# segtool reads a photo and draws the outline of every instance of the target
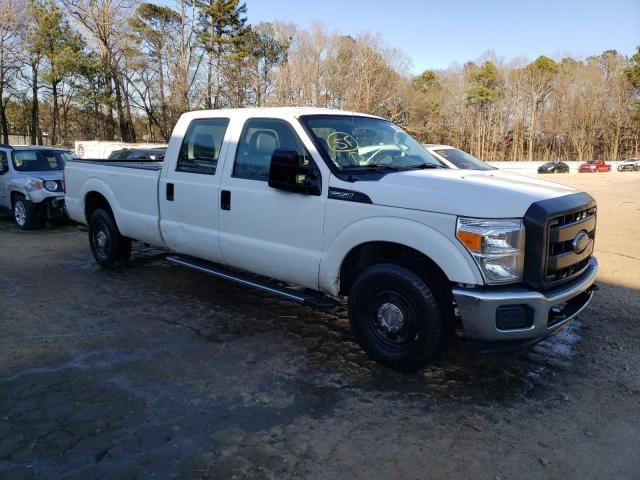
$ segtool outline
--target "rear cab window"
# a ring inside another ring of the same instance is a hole
[[[196,119],[192,120],[185,135],[180,149],[176,166],[176,171],[183,172],[200,174],[215,175],[219,158],[225,135],[229,122],[229,118],[208,118],[204,119]]]

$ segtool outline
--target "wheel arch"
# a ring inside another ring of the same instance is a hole
[[[15,206],[15,203],[19,195],[24,195],[26,199],[27,198],[23,192],[19,190],[11,190],[10,195],[10,202],[12,210]]]
[[[349,290],[349,283],[361,268],[390,258],[403,260],[405,266],[415,263],[418,273],[430,270],[440,279],[449,283],[483,284],[482,279],[476,266],[462,245],[457,245],[452,231],[451,238],[432,227],[418,221],[401,218],[381,217],[361,220],[349,225],[335,238],[323,256],[320,267],[319,282],[321,289],[337,297]]]
[[[386,241],[372,241],[357,245],[348,252],[341,264],[339,279],[339,294],[348,296],[353,283],[360,272],[372,265],[382,263],[393,263],[403,266],[425,280],[435,281],[444,286],[448,286],[450,281],[441,267],[428,256],[414,248],[398,243]]]
[[[118,227],[120,228],[118,219],[119,205],[114,194],[105,182],[96,178],[91,178],[84,183],[80,196],[82,200],[81,205],[85,223],[88,224],[92,214],[97,208],[103,208],[111,214]]]
[[[115,219],[113,211],[109,202],[105,196],[101,193],[96,191],[89,191],[84,198],[84,213],[87,223],[88,223],[91,218],[92,214],[98,209],[102,209],[106,211]]]

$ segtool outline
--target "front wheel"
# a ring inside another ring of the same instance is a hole
[[[108,268],[112,267],[118,262],[124,262],[128,261],[131,250],[131,240],[122,236],[111,214],[104,210],[98,208],[91,216],[89,224],[89,241],[92,253],[97,263],[104,268]]]
[[[36,208],[30,201],[25,198],[25,196],[20,194],[15,201],[13,210],[14,220],[18,227],[23,230],[29,230],[36,227],[38,218]]]
[[[397,370],[406,371],[414,371],[426,365],[444,344],[445,338],[445,327],[442,313],[432,290],[422,279],[406,268],[393,264],[378,264],[370,267],[361,273],[354,283],[348,299],[348,307],[351,326],[360,345],[372,359]]]

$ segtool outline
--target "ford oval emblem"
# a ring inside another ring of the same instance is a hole
[[[589,244],[590,239],[586,231],[582,230],[577,234],[572,243],[573,251],[578,254],[583,252]]]

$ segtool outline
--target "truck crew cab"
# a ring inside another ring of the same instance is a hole
[[[71,160],[66,164],[67,208],[70,218],[89,225],[89,242],[96,261],[105,268],[128,259],[132,239],[174,250],[168,261],[319,307],[328,307],[347,296],[350,322],[358,341],[371,358],[400,370],[415,370],[426,364],[444,344],[446,335],[458,321],[466,338],[503,350],[539,341],[568,323],[591,299],[598,265],[593,253],[596,225],[596,203],[589,195],[564,186],[497,171],[447,170],[403,129],[382,118],[350,112],[303,108],[205,110],[184,114],[175,127],[163,163],[112,163]]]

